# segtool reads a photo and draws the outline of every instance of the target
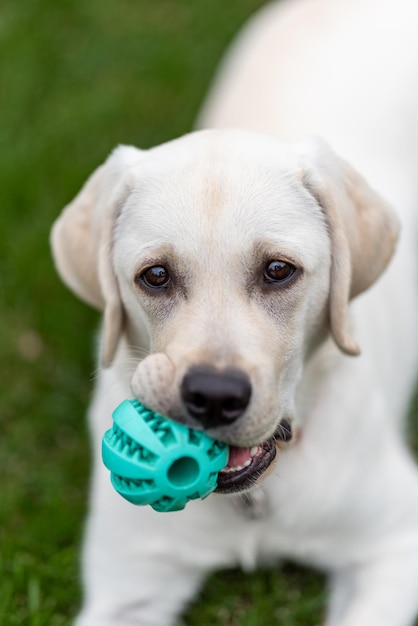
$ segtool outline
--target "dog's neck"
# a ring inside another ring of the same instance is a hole
[[[262,485],[257,485],[252,491],[241,494],[238,494],[232,497],[232,500],[235,508],[238,513],[247,519],[257,521],[265,518],[269,515],[270,509],[269,499],[268,496],[264,490]]]

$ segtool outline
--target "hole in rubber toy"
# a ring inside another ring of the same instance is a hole
[[[177,487],[185,487],[194,483],[200,474],[199,466],[196,460],[191,457],[183,457],[173,462],[167,473],[167,477],[171,484]]]

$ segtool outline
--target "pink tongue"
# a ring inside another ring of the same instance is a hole
[[[229,458],[228,462],[227,467],[235,467],[243,465],[250,457],[251,448],[247,447],[248,448],[243,448],[232,446],[230,446],[229,453]]]

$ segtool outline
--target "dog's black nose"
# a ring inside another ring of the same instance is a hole
[[[221,372],[208,367],[196,367],[190,369],[183,378],[181,389],[182,398],[190,415],[199,421],[207,428],[230,424],[243,414],[249,403],[251,395],[251,385],[247,376],[241,371],[230,369]]]

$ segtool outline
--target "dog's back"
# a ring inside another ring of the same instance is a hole
[[[418,23],[418,4],[413,0],[298,0],[270,4],[251,21],[230,51],[199,120],[199,125],[207,127],[236,127],[275,133],[282,139],[296,140],[312,134],[326,138],[332,147],[354,163],[370,182],[398,205],[418,195],[417,186],[411,189],[408,181],[414,180],[418,165],[418,41],[416,35]],[[382,176],[382,168],[388,171],[388,176]],[[399,199],[402,187],[406,197]]]

